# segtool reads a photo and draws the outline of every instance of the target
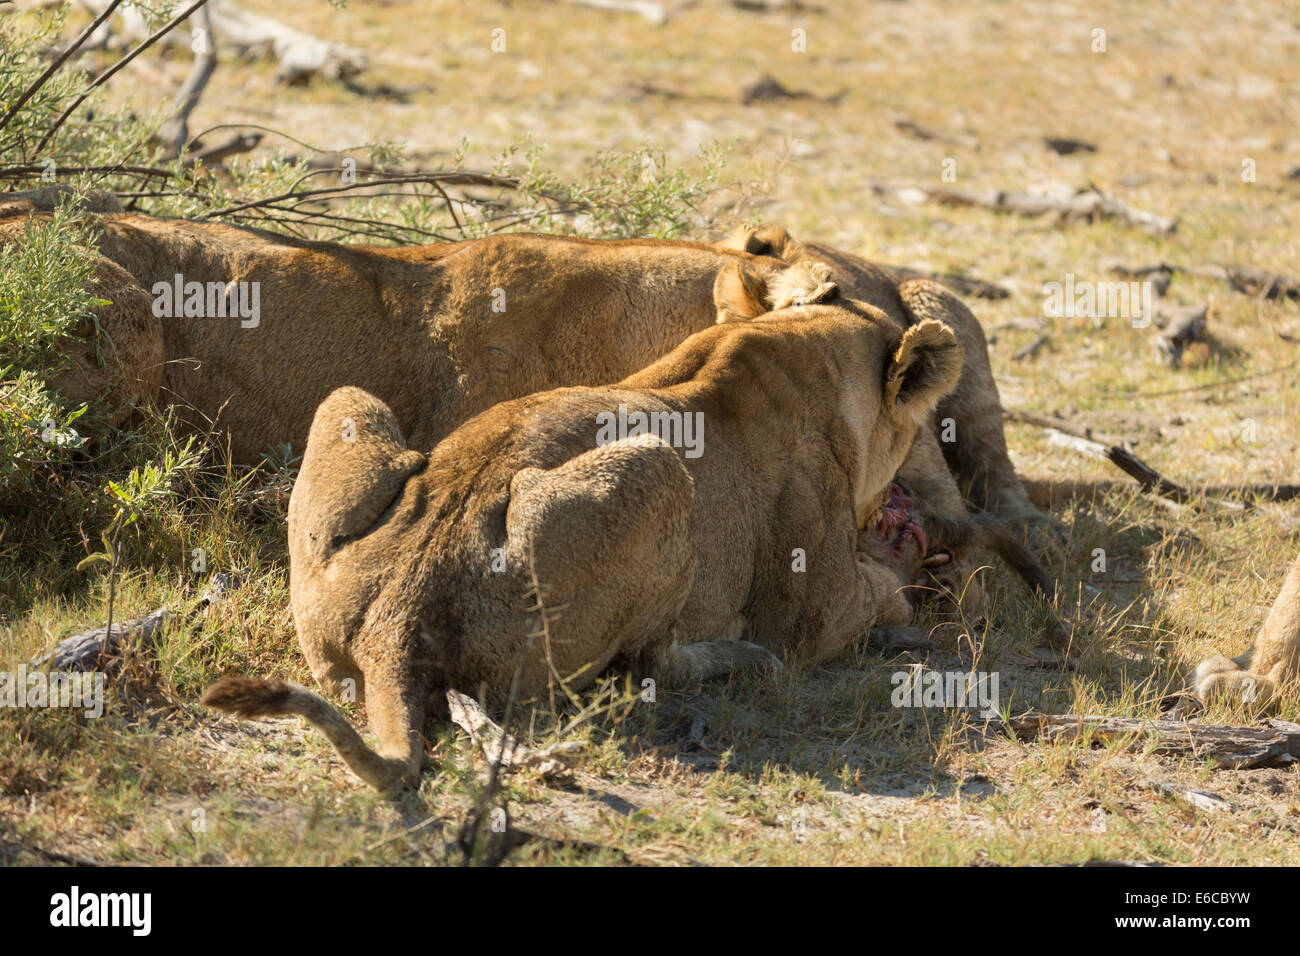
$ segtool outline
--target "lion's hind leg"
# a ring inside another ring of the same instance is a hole
[[[552,469],[525,468],[514,476],[507,516],[507,559],[511,567],[527,568],[529,577],[536,579],[542,604],[549,608],[547,659],[530,670],[526,682],[534,688],[557,672],[575,690],[617,658],[633,656],[669,641],[672,627],[695,579],[691,510],[693,493],[690,475],[675,451],[657,439],[625,439],[594,448]]]

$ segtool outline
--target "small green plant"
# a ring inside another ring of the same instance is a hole
[[[104,645],[105,652],[111,635],[117,579],[121,564],[120,535],[124,529],[134,524],[142,515],[155,511],[172,496],[174,486],[182,475],[198,466],[199,458],[193,449],[193,439],[188,439],[178,451],[168,450],[161,464],[151,463],[133,469],[122,483],[110,481],[106,489],[116,504],[115,513],[106,530],[100,535],[105,550],[90,554],[77,565],[80,572],[100,563],[108,564],[108,588],[107,621]]]

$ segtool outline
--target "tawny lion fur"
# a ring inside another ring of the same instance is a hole
[[[789,307],[754,321],[717,324],[692,336],[665,357],[614,386],[556,389],[499,404],[468,421],[426,454],[410,448],[391,409],[357,387],[336,390],[318,407],[290,507],[291,596],[301,645],[315,678],[328,690],[351,678],[364,698],[378,746],[373,752],[320,697],[291,685],[227,678],[210,688],[204,703],[247,716],[298,713],[322,728],[357,775],[384,791],[415,779],[424,752],[419,738],[431,704],[450,687],[484,693],[498,707],[520,666],[522,695],[537,695],[557,679],[578,690],[611,663],[671,683],[771,665],[786,653],[816,661],[840,653],[871,624],[906,620],[910,610],[893,573],[859,551],[858,539],[937,402],[959,379],[962,348],[947,325],[928,319],[904,330],[871,304],[844,300]],[[598,416],[622,406],[631,412],[703,416],[703,453],[695,458],[657,438],[601,441]],[[717,306],[749,319],[767,312],[758,274],[733,264],[717,278]],[[544,630],[526,598],[535,579],[550,614]]]
[[[953,294],[929,280],[902,280],[869,262],[825,247],[795,243],[781,227],[746,229],[717,245],[659,240],[602,241],[523,235],[400,248],[308,242],[245,227],[113,213],[99,218],[100,293],[115,302],[97,316],[107,336],[100,349],[116,355],[125,381],[110,384],[107,373],[78,361],[78,372],[61,383],[71,400],[89,400],[107,391],[120,420],[134,403],[151,401],[193,409],[192,423],[229,435],[234,460],[248,464],[283,442],[301,449],[315,408],[328,392],[347,383],[367,389],[390,405],[414,447],[427,448],[479,410],[546,387],[616,382],[717,320],[711,288],[719,270],[729,262],[744,262],[769,281],[794,260],[828,261],[841,292],[877,306],[903,328],[927,317],[946,322],[966,347],[967,367],[943,409],[957,424],[955,439],[943,445],[959,476],[991,509],[1009,518],[1048,520],[1029,503],[1006,455],[998,400],[980,324]],[[159,283],[172,283],[179,273],[187,283],[259,282],[262,318],[258,328],[242,329],[236,320],[194,317],[158,318],[144,306]],[[27,226],[27,215],[47,211],[60,194],[49,189],[8,196],[0,205],[0,244],[16,240]],[[93,194],[88,209],[114,211],[109,194]],[[774,301],[791,294],[772,283]]]
[[[811,300],[819,289],[782,286],[783,269],[815,248],[845,273],[837,283],[847,296],[872,303],[903,329],[928,317],[946,322],[966,348],[967,370],[928,434],[921,435],[899,473],[927,527],[962,526],[969,513],[949,462],[972,496],[998,517],[1034,529],[1058,527],[1030,504],[1006,454],[999,401],[979,323],[954,294],[929,280],[903,280],[854,256],[795,243],[781,227],[744,230],[718,245],[650,240],[602,241],[523,235],[397,249],[308,242],[239,227],[126,214],[99,218],[99,295],[114,302],[97,315],[107,339],[75,343],[75,364],[54,382],[74,402],[101,396],[118,424],[141,402],[176,404],[190,424],[228,436],[233,460],[248,463],[283,442],[301,450],[314,409],[336,386],[360,386],[390,406],[411,448],[425,452],[459,424],[498,402],[557,386],[616,382],[662,356],[689,335],[732,316],[714,306],[713,283],[725,265],[749,264],[774,306]],[[156,285],[172,285],[178,273],[186,283],[258,282],[262,315],[257,328],[244,329],[235,318],[156,317],[150,305]],[[989,543],[978,536],[963,544],[936,536],[934,544],[954,560],[927,572],[897,564],[901,583],[959,594],[973,612],[983,604],[973,546]],[[0,206],[0,243],[14,240],[27,226],[26,214],[48,209],[60,194],[46,190],[15,196]],[[91,196],[90,208],[113,210],[112,203]],[[97,346],[106,359],[102,367],[92,358]]]
[[[1280,691],[1295,690],[1300,681],[1300,555],[1291,568],[1251,650],[1233,660],[1219,655],[1205,660],[1197,667],[1194,679],[1196,692],[1204,702],[1226,697],[1265,709],[1275,704]]]

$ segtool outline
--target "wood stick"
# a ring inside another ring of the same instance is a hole
[[[109,68],[98,75],[49,127],[36,147],[35,154],[39,155],[58,130],[94,90],[104,83],[139,55],[172,30],[197,9],[205,4],[209,0],[197,0],[192,4],[138,45]]]
[[[1109,717],[1086,715],[1053,715],[1031,713],[1010,720],[1007,726],[1018,739],[1029,741],[1039,739],[1076,741],[1087,737],[1095,742],[1104,743],[1130,738],[1132,750],[1150,748],[1156,753],[1210,760],[1216,768],[1240,769],[1300,758],[1300,732],[1277,727],[1259,728],[1205,725],[1168,720]]]
[[[1122,444],[1122,438],[1095,431],[1089,427],[1075,425],[1063,419],[1018,409],[1004,409],[1004,419],[1062,432],[1101,445],[1115,445]]]
[[[1049,344],[1051,338],[1046,334],[1042,334],[1035,339],[1032,343],[1023,347],[1015,352],[1012,357],[1014,361],[1023,361],[1033,357],[1043,348]]]
[[[1102,454],[1113,464],[1136,480],[1143,491],[1149,492],[1177,503],[1187,503],[1195,500],[1195,495],[1187,489],[1169,480],[1139,458],[1120,441],[1112,439],[1102,440],[1102,436],[1059,419],[1018,410],[1004,410],[1004,418],[1058,431],[1087,445],[1076,449],[1089,454]],[[1245,511],[1248,505],[1209,496],[1208,488],[1204,497],[1221,508],[1234,511]]]
[[[1135,479],[1144,491],[1153,492],[1181,503],[1191,500],[1192,496],[1188,490],[1168,480],[1153,468],[1122,447],[1115,445],[1107,449],[1107,457],[1110,462]]]
[[[188,154],[185,161],[188,166],[200,162],[214,165],[220,163],[228,157],[248,152],[257,147],[263,139],[262,133],[252,132],[253,133],[236,134],[229,139],[219,144],[194,151]]]
[[[1128,266],[1121,262],[1112,261],[1107,264],[1116,273],[1136,277],[1154,274],[1180,272],[1226,282],[1244,294],[1272,299],[1285,298],[1300,299],[1300,279],[1280,274],[1247,267],[1216,265],[1194,266],[1180,266],[1163,262],[1138,266]]]
[[[910,134],[921,140],[941,142],[947,144],[978,151],[981,145],[979,140],[975,136],[963,133],[950,134],[927,127],[913,121],[905,119],[895,119],[894,124],[899,130]]]
[[[202,49],[197,51],[190,71],[176,94],[177,107],[172,117],[168,119],[159,132],[160,137],[172,146],[171,155],[175,156],[189,139],[189,119],[217,66],[216,41],[212,28],[211,8],[205,5],[198,12],[198,18],[203,30]]]
[[[1177,220],[1133,208],[1116,199],[1107,196],[1091,183],[1087,189],[1073,190],[1064,187],[1049,191],[1036,192],[992,189],[967,190],[944,187],[919,187],[919,192],[934,201],[951,205],[977,206],[997,212],[1032,217],[1055,215],[1060,222],[1114,220],[1156,235],[1170,235],[1176,230]],[[899,187],[885,183],[873,183],[873,189],[879,194],[898,194],[917,187]]]
[[[249,568],[234,572],[220,572],[213,574],[199,601],[185,613],[174,607],[162,607],[140,618],[111,624],[111,634],[108,627],[100,627],[68,637],[32,662],[32,666],[55,671],[84,671],[98,668],[109,669],[118,665],[127,650],[142,650],[154,644],[167,625],[178,621],[185,624],[207,613],[211,607],[242,586],[249,573]]]
[[[475,699],[453,689],[447,689],[446,697],[452,721],[464,730],[483,752],[490,765],[499,765],[504,769],[536,768],[543,776],[555,776],[572,769],[580,759],[586,746],[582,741],[561,742],[534,750],[517,741],[513,736],[504,734],[502,728],[491,719]]]

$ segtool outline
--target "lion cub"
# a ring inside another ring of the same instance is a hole
[[[373,752],[337,711],[317,695],[288,683],[224,678],[207,691],[203,703],[244,716],[299,714],[323,730],[356,774],[383,791],[416,779],[422,756],[420,734],[431,706],[449,687],[479,693],[499,707],[520,668],[522,696],[536,695],[558,680],[577,690],[612,664],[669,683],[776,665],[775,652],[816,660],[840,653],[870,625],[906,622],[909,609],[893,570],[858,550],[859,530],[877,515],[893,477],[935,404],[959,379],[962,350],[948,326],[928,319],[904,331],[870,304],[837,298],[825,264],[799,263],[772,284],[739,262],[720,272],[713,294],[720,318],[762,320],[721,323],[694,335],[653,365],[613,386],[556,389],[499,404],[467,422],[425,455],[407,448],[390,408],[360,388],[338,388],[318,407],[289,511],[292,603],[301,646],[317,681],[335,692],[350,678],[364,698],[379,745]]]

